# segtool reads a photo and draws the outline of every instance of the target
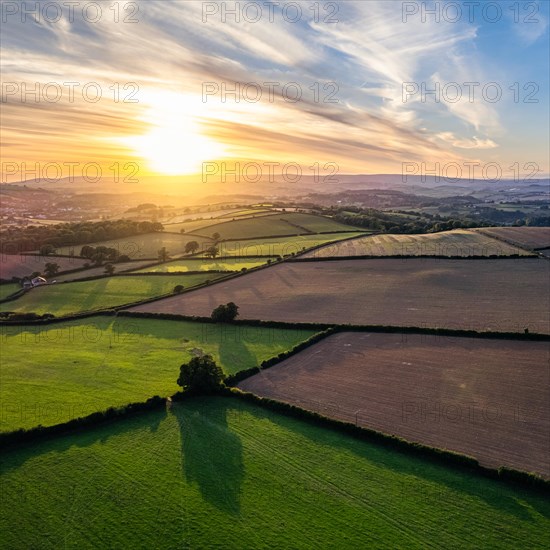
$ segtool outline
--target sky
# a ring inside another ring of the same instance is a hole
[[[93,176],[170,175],[245,173],[251,178],[295,170],[305,175],[405,173],[438,173],[443,176],[521,178],[549,176],[549,2],[488,2],[300,1],[296,2],[167,0],[78,2],[1,1],[1,146],[2,182],[85,174]]]

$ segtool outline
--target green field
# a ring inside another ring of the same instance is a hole
[[[132,273],[170,273],[192,271],[240,271],[244,268],[249,269],[263,265],[267,262],[268,258],[261,258],[255,259],[241,258],[217,260],[213,260],[201,258],[197,260],[189,259],[178,260],[134,271]]]
[[[321,235],[313,235],[293,236],[278,238],[271,238],[247,240],[224,242],[218,244],[221,256],[282,256],[300,252],[304,249],[364,234],[357,232],[348,232],[346,233],[340,233]]]
[[[72,313],[102,309],[118,306],[166,294],[171,293],[176,285],[182,285],[187,288],[200,284],[207,280],[214,280],[224,274],[208,273],[203,274],[161,275],[120,276],[106,277],[89,281],[62,283],[34,288],[17,300],[1,304],[0,311],[10,311],[23,313],[34,312],[40,314],[50,313],[58,316],[67,315]]]
[[[233,218],[246,217],[258,215],[266,215],[274,212],[273,210],[263,209],[260,208],[256,209],[251,209],[241,210],[229,213],[223,214],[217,218]]]
[[[16,292],[21,288],[19,284],[13,283],[10,283],[6,284],[1,284],[0,287],[0,300],[4,299],[10,295]]]
[[[198,398],[174,405],[171,410],[145,414],[91,430],[3,453],[0,524],[5,548],[209,548],[232,549],[255,548],[330,549],[386,548],[536,549],[550,546],[550,502],[544,496],[397,452],[228,398]]]
[[[132,260],[145,258],[148,259],[157,259],[159,250],[164,246],[172,257],[185,254],[185,245],[191,240],[196,240],[202,247],[202,244],[210,241],[201,237],[181,235],[173,233],[158,233],[151,233],[129,237],[121,239],[90,243],[90,246],[104,246],[117,249],[121,255],[126,255]],[[82,245],[58,248],[56,254],[79,256]]]
[[[374,235],[363,238],[351,240],[340,244],[335,244],[309,253],[304,257],[317,257],[360,256],[364,255],[381,256],[403,255],[410,256],[458,256],[462,257],[475,256],[483,256],[487,257],[491,255],[508,256],[515,254],[522,255],[530,255],[526,251],[477,232],[458,229],[457,230],[428,234],[392,234]]]
[[[0,430],[8,431],[22,427],[26,429],[39,424],[52,425],[108,408],[146,399],[155,395],[169,396],[180,389],[176,384],[180,365],[201,351],[211,354],[228,375],[256,366],[266,359],[289,349],[312,335],[312,331],[198,323],[124,317],[98,316],[82,320],[39,326],[20,326],[2,327],[2,352],[0,364],[0,400],[2,404]]]
[[[271,215],[248,218],[211,225],[197,231],[202,235],[210,237],[217,231],[223,240],[231,239],[257,238],[270,236],[306,234],[327,231],[349,231],[353,228],[334,221],[329,218],[308,214],[278,212]]]

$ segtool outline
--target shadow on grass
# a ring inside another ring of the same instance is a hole
[[[178,422],[181,438],[182,468],[187,482],[197,484],[203,498],[208,502],[226,513],[236,516],[240,516],[240,501],[241,487],[244,476],[244,468],[242,444],[238,436],[228,428],[227,413],[232,407],[232,403],[205,401],[201,399],[191,399],[182,406],[177,405],[172,411]]]

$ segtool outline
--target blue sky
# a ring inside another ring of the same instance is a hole
[[[72,15],[61,2],[59,21],[55,11],[29,13],[23,22],[19,3],[2,1],[2,138],[4,162],[97,162],[102,164],[133,159],[151,173],[192,173],[206,160],[296,163],[303,165],[337,163],[340,173],[401,173],[403,162],[427,164],[499,163],[506,178],[509,165],[535,163],[544,175],[549,174],[549,2],[396,2],[392,1],[278,2],[270,17],[266,2],[120,1],[103,0],[98,21],[93,10],[83,17],[81,1]],[[57,82],[63,95],[56,102],[21,95],[21,89],[38,85],[40,89]],[[248,91],[262,91],[259,101],[221,95],[221,88],[248,85]],[[421,93],[422,86],[455,92],[457,82],[463,99],[453,102],[453,96],[441,95],[439,103]],[[102,92],[100,101],[91,102],[79,92],[89,82],[98,83]],[[487,92],[502,91],[502,99],[490,103],[481,92],[490,83]],[[72,101],[64,82],[79,82]],[[222,11],[239,6],[240,21]],[[470,103],[467,82],[479,82]],[[291,101],[297,88],[303,93],[300,101]],[[133,102],[120,101],[134,89]],[[113,86],[123,87],[115,102]],[[204,96],[205,86],[218,92]],[[428,12],[438,9],[440,21]],[[403,101],[404,85],[411,93]],[[523,102],[529,97],[538,103]]]

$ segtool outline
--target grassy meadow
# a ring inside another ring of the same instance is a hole
[[[51,425],[113,406],[120,406],[130,402],[143,401],[155,395],[168,396],[178,391],[177,380],[180,365],[200,352],[210,353],[228,375],[258,365],[264,360],[289,349],[312,335],[311,331],[224,325],[123,317],[99,316],[82,320],[39,326],[2,326],[2,352],[0,366],[0,400],[3,406],[3,413],[0,419],[0,430],[7,431],[19,428],[29,428],[39,424]]]
[[[159,275],[146,275],[106,277],[89,281],[81,281],[53,284],[32,289],[17,300],[4,303],[0,307],[0,311],[11,311],[21,313],[34,312],[40,314],[50,313],[56,316],[61,316],[79,312],[103,309],[131,303],[153,297],[171,293],[176,285],[182,285],[187,288],[200,284],[207,280],[213,281],[222,274],[203,273],[205,274]]]
[[[410,456],[228,398],[197,398],[173,405],[171,409],[144,414],[84,432],[4,452],[1,465],[2,487],[0,522],[5,548],[236,548],[350,549],[365,548],[497,548],[501,549],[546,548],[550,545],[550,502],[541,495]]]
[[[240,271],[244,268],[249,269],[263,265],[267,263],[268,258],[250,258],[216,259],[212,260],[210,259],[202,258],[200,259],[185,259],[177,260],[133,271],[133,273],[172,273],[192,271],[224,271],[231,272]]]

